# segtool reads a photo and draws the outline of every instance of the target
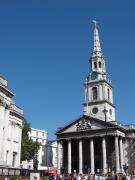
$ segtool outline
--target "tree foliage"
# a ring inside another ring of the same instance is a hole
[[[39,142],[35,142],[29,137],[29,133],[31,130],[30,125],[27,121],[26,118],[23,122],[22,134],[22,138],[21,151],[21,161],[23,161],[28,160],[28,161],[34,158],[36,155],[39,149],[41,144]]]

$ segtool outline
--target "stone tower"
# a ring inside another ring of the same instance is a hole
[[[91,72],[87,77],[84,84],[85,90],[85,94],[84,111],[85,115],[91,116],[97,118],[101,120],[105,120],[105,115],[103,112],[104,109],[108,110],[107,111],[107,121],[115,121],[115,107],[113,103],[113,91],[111,81],[108,79],[106,71],[105,59],[104,59],[100,44],[99,33],[98,34],[97,24],[95,20],[93,21],[94,27],[94,36],[93,49],[90,60],[89,59],[91,70]]]

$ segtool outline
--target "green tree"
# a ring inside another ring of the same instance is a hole
[[[29,133],[31,130],[30,125],[25,118],[23,122],[22,133],[22,137],[21,152],[21,161],[23,161],[28,160],[28,161],[35,158],[35,156],[36,156],[41,144],[39,142],[35,142],[29,137]]]

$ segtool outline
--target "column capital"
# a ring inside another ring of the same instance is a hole
[[[4,99],[0,99],[0,106],[6,107],[6,101],[5,103]]]
[[[91,140],[94,140],[94,138],[92,137],[88,138]]]
[[[64,142],[61,140],[57,140],[57,143],[62,144]]]

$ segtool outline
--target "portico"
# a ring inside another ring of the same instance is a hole
[[[66,127],[58,132],[57,133],[58,141],[59,145],[61,143],[63,147],[63,164],[61,168],[59,164],[59,171],[62,167],[63,168],[65,172],[70,174],[71,173],[75,170],[80,173],[89,173],[89,172],[93,174],[99,171],[103,173],[107,173],[109,171],[115,171],[118,173],[122,172],[122,168],[124,164],[123,149],[123,141],[125,138],[123,131],[125,130],[121,127],[110,122],[107,122],[108,128],[108,135],[106,139],[105,128],[105,122],[92,118],[86,116],[82,116],[82,117],[78,119],[69,126],[71,127]],[[80,132],[77,128],[78,122],[80,125],[82,121],[84,123],[88,122],[88,120],[91,125],[91,128],[87,129],[84,128],[83,131],[80,127]],[[58,152],[58,163],[60,159]],[[76,130],[76,133],[73,131]]]

